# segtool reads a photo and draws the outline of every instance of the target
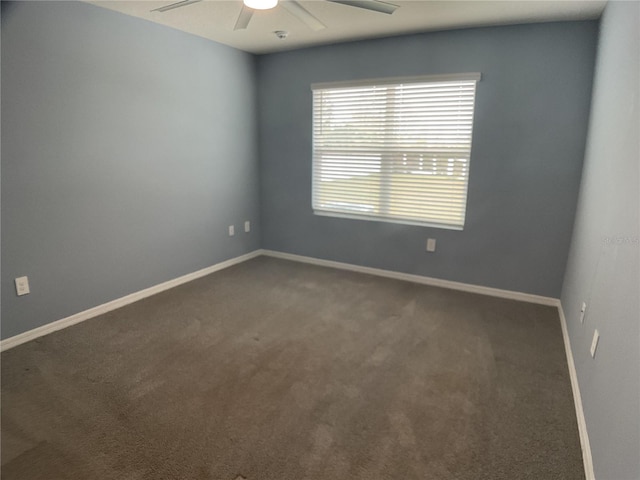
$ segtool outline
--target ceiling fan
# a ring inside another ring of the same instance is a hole
[[[310,28],[317,31],[325,29],[326,25],[313,15],[296,0],[275,0],[243,0],[242,9],[234,26],[234,30],[239,30],[246,29],[253,15],[255,10],[266,10],[276,7],[278,3]],[[398,6],[379,0],[324,0],[330,2],[340,4],[386,14],[392,14],[398,7]],[[154,12],[163,12],[200,2],[201,0],[182,0],[150,11]]]

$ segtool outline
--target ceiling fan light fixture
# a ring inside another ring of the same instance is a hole
[[[243,0],[244,5],[250,8],[258,10],[267,10],[273,8],[278,5],[278,0]]]

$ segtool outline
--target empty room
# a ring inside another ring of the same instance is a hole
[[[6,480],[343,480],[640,480],[640,1],[183,0],[113,1],[1,1],[1,479]]]

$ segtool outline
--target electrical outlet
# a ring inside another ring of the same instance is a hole
[[[435,252],[436,248],[436,239],[430,238],[427,241],[426,247],[426,251],[429,252]]]
[[[251,221],[245,221],[244,224],[244,229],[245,233],[249,233],[251,229],[250,222]]]
[[[581,307],[580,316],[580,322],[584,324],[584,320],[587,306],[586,303],[583,302]]]
[[[592,358],[595,358],[595,355],[600,336],[599,331],[596,329],[594,332],[594,334],[591,346],[590,351]]]
[[[234,225],[230,225],[228,228],[228,235],[230,236],[234,236],[235,234],[235,229]]]
[[[15,279],[16,292],[18,296],[20,296],[25,295],[30,293],[29,281],[27,276],[25,276],[16,278]]]

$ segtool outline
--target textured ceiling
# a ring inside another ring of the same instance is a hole
[[[136,1],[89,1],[89,3],[130,15],[142,18],[206,38],[249,52],[259,54],[345,41],[438,30],[484,26],[567,20],[582,20],[599,18],[607,1],[566,0],[562,1],[403,1],[385,0],[400,7],[391,15],[384,14],[320,0],[299,0],[300,4],[325,24],[327,28],[320,31],[313,31],[280,5],[271,10],[255,12],[247,29],[234,31],[234,25],[242,7],[242,0],[208,0],[163,12],[151,12],[156,8],[170,4],[175,1],[140,0]],[[287,39],[281,40],[273,33],[278,30],[288,31]]]

